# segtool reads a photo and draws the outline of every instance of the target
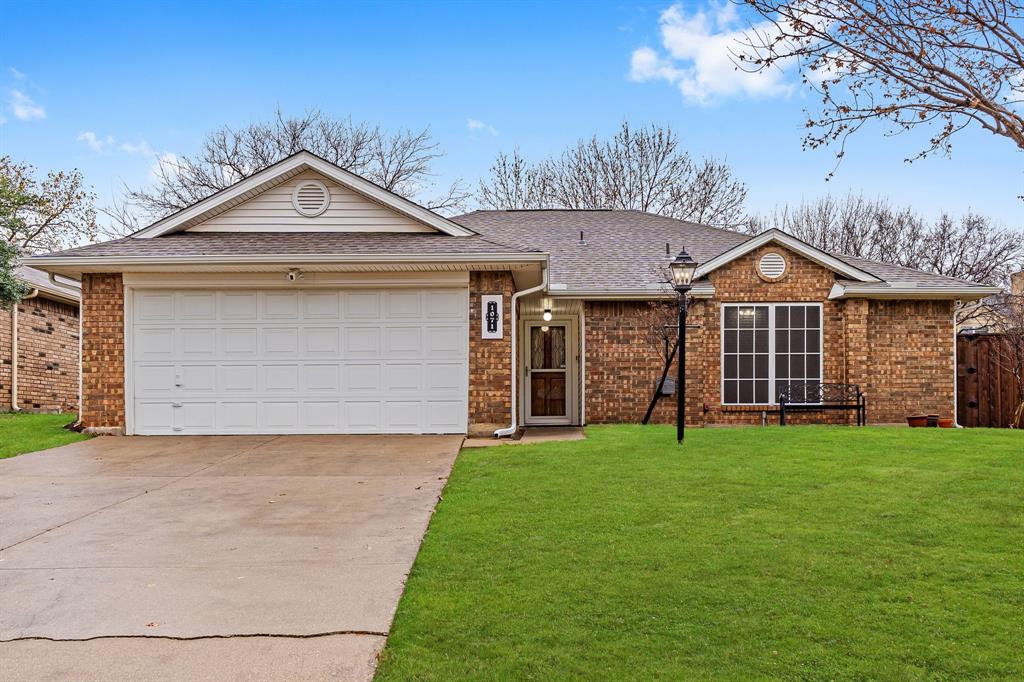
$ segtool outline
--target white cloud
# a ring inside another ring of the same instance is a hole
[[[94,151],[98,153],[102,152],[114,142],[113,136],[100,137],[94,131],[84,131],[78,135],[76,139],[85,143]]]
[[[123,143],[118,146],[119,150],[125,153],[133,155],[152,156],[156,156],[156,152],[152,148],[145,140],[141,140],[136,143]]]
[[[179,167],[179,161],[177,155],[171,152],[165,152],[159,156],[150,168],[150,173],[153,178],[160,178],[163,174],[172,175],[176,175]]]
[[[46,118],[45,108],[33,101],[30,97],[20,90],[11,90],[9,96],[9,106],[14,116],[20,120],[26,121]]]
[[[472,132],[479,131],[483,131],[495,136],[499,134],[497,130],[492,126],[480,120],[469,118],[466,124],[467,129]]]
[[[9,67],[8,69],[11,75],[17,80],[21,81],[26,79],[27,75],[13,67]]]
[[[636,81],[663,80],[677,87],[688,102],[705,106],[728,97],[765,97],[790,95],[794,88],[784,72],[775,68],[758,73],[749,73],[737,68],[733,56],[746,30],[742,25],[735,5],[727,1],[721,4],[710,5],[689,15],[677,4],[663,11],[659,18],[662,52],[645,46],[632,52],[629,79]],[[771,23],[763,22],[753,27],[764,32],[772,30]]]

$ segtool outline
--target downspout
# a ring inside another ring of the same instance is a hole
[[[21,301],[29,300],[37,297],[39,293],[39,289],[32,289],[30,293],[24,297],[12,307],[11,319],[12,321],[12,351],[11,374],[11,410],[15,412],[22,411],[18,403],[18,329],[19,313],[18,308]]]
[[[958,421],[958,353],[957,349],[958,339],[958,307],[963,305],[960,300],[955,300],[953,307],[953,346],[952,346],[953,360],[953,424],[955,428],[963,428]]]
[[[517,338],[518,300],[523,296],[532,294],[545,289],[548,283],[548,266],[546,262],[542,265],[542,274],[541,283],[537,286],[514,293],[511,300],[511,422],[509,427],[496,430],[494,434],[495,439],[514,435],[518,429],[517,416],[518,399],[517,388],[518,367],[517,362],[517,352],[518,342]]]

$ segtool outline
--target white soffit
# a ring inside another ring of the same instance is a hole
[[[456,236],[469,236],[475,233],[411,201],[386,190],[307,151],[301,151],[186,208],[157,222],[135,234],[136,238],[150,238],[184,230],[226,210],[232,208],[293,177],[306,170],[312,170],[345,187],[397,212],[445,234]]]

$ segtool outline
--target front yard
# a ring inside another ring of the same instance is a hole
[[[64,426],[75,421],[77,415],[71,414],[0,413],[0,460],[20,454],[55,447],[88,438],[90,436],[65,429]]]
[[[676,447],[671,427],[590,427],[587,441],[466,450],[460,456],[409,579],[378,674],[378,679],[691,679],[695,678],[892,679],[1023,678],[1024,670],[1024,434],[1017,431],[808,427],[690,430],[683,448]]]

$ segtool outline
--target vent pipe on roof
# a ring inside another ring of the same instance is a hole
[[[581,229],[578,244],[581,246],[585,246],[588,244],[587,243],[584,238],[584,233]]]

